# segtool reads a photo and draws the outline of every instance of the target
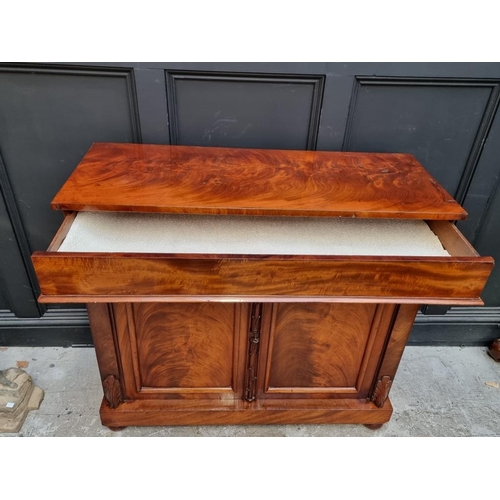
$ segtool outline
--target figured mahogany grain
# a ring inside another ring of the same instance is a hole
[[[96,143],[89,150],[73,173],[52,201],[53,209],[72,210],[96,210],[214,214],[370,217],[454,220],[466,218],[467,214],[418,162],[412,155],[396,153],[360,153],[220,148],[107,143]]]
[[[248,331],[248,309],[246,304],[219,303],[130,303],[112,305],[111,309],[116,320],[116,335],[124,373],[124,390],[129,399],[163,398],[168,399],[186,398],[191,399],[233,399],[242,397],[245,355],[245,341]]]
[[[269,370],[269,388],[297,388],[351,388],[357,392],[355,386],[376,308],[376,304],[302,304],[280,304],[275,306],[275,315],[268,362]]]
[[[395,305],[300,303],[292,304],[265,305],[261,344],[263,358],[260,365],[258,398],[360,398],[368,396],[395,310]]]
[[[232,390],[233,380],[233,361],[235,326],[235,305],[226,303],[168,304],[145,303],[147,304],[132,304],[139,369],[143,387],[154,388],[198,389],[225,388]]]
[[[479,256],[455,227],[445,220],[465,219],[466,213],[411,155],[395,154],[260,150],[102,143],[94,144],[51,204],[55,209],[250,215],[371,217],[425,219],[451,255],[447,257],[321,256],[86,253],[56,253],[73,220],[68,216],[47,252],[36,252],[32,258],[40,282],[43,302],[87,302],[105,396],[100,412],[103,424],[116,428],[131,425],[168,425],[305,423],[360,423],[375,427],[389,420],[392,410],[388,395],[419,303],[480,304],[479,296],[494,264],[491,258]],[[261,348],[256,354],[256,400],[244,402],[249,339],[257,339]],[[250,310],[262,311],[258,322],[251,322]],[[111,304],[90,304],[94,302],[118,302]]]
[[[410,297],[422,303],[428,299],[461,300],[478,299],[493,266],[493,260],[488,257],[426,257],[312,256],[217,256],[149,254],[49,253],[35,252],[32,258],[43,296],[79,296],[90,302],[94,296],[127,296],[133,301],[134,296],[190,295],[215,296],[244,296],[333,297],[391,298],[405,300]]]

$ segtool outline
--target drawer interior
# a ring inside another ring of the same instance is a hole
[[[75,212],[68,215],[47,251],[54,252],[99,253],[188,254],[261,255],[305,255],[442,257],[478,255],[453,224],[446,221],[428,221],[401,219],[369,219],[305,217],[260,217],[98,212]]]
[[[68,214],[47,252],[34,252],[32,259],[42,291],[41,302],[188,301],[278,301],[424,303],[471,305],[482,305],[480,295],[493,266],[493,258],[479,256],[455,226],[447,221],[311,218],[278,218],[235,216],[198,216],[154,214],[81,213]]]

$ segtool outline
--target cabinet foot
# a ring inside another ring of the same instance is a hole
[[[381,428],[384,424],[364,424],[364,426],[371,430],[376,430]]]
[[[127,428],[127,426],[108,426],[108,427],[111,431],[116,432],[123,430]]]
[[[495,340],[494,340],[490,347],[488,351],[488,353],[495,361],[499,362],[500,360],[500,338]]]

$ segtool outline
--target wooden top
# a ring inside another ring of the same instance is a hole
[[[303,216],[327,216],[458,220],[466,218],[467,214],[412,155],[395,153],[360,153],[219,148],[108,143],[95,143],[53,200],[52,208],[65,210],[157,212],[178,213]]]

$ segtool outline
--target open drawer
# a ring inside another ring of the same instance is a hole
[[[406,255],[388,255],[383,252],[393,239],[389,233],[385,243],[380,243],[376,255],[371,254],[370,232],[360,226],[358,233],[364,236],[367,248],[354,254],[337,254],[333,244],[331,254],[318,251],[301,252],[301,246],[288,252],[222,252],[207,251],[201,234],[198,247],[196,227],[194,245],[187,251],[160,252],[156,250],[140,251],[129,242],[134,237],[140,248],[145,247],[133,224],[129,231],[119,230],[115,239],[121,239],[125,251],[102,249],[86,236],[82,235],[79,250],[64,251],[64,243],[78,217],[78,212],[68,214],[47,251],[34,253],[32,258],[41,288],[40,302],[74,302],[247,301],[377,302],[482,305],[480,295],[493,266],[493,258],[479,256],[455,226],[447,221],[406,221],[405,224],[419,224],[440,243],[441,255],[411,255],[412,251],[405,250]],[[416,244],[419,237],[403,236],[410,247]],[[150,214],[129,214],[136,222]],[[366,224],[366,220],[350,220],[349,225]],[[246,235],[247,248],[252,248],[252,236]],[[339,219],[331,219],[327,223],[323,217],[322,224],[336,224]],[[304,235],[300,241],[311,241],[310,236]],[[180,239],[189,239],[183,231]],[[245,221],[233,216],[232,221]],[[266,219],[256,217],[260,224]],[[379,218],[378,224],[388,224]],[[319,233],[326,232],[320,225]],[[98,217],[107,217],[102,211]]]

